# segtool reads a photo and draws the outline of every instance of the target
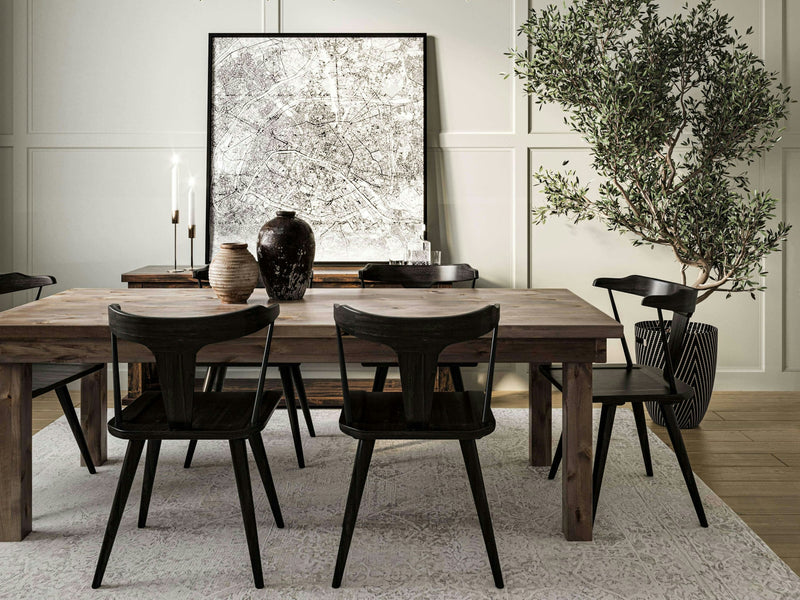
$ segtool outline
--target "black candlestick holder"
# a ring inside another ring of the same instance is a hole
[[[188,235],[190,242],[190,269],[194,271],[193,254],[193,246],[194,240],[196,236],[196,226],[193,224],[188,226]]]
[[[179,222],[179,211],[175,209],[172,213],[172,222],[174,229],[174,262],[173,269],[167,272],[174,273],[178,273],[186,271],[177,267],[177,226]]]

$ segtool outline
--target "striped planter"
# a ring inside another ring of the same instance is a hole
[[[676,418],[681,429],[697,428],[703,418],[709,405],[715,377],[718,342],[718,328],[702,323],[689,323],[684,342],[684,348],[676,372],[676,377],[694,388],[695,394],[691,399],[675,405]],[[658,321],[643,321],[635,324],[636,347],[637,363],[663,369],[664,363],[658,326]],[[653,421],[660,425],[665,425],[657,402],[649,402],[644,404]]]

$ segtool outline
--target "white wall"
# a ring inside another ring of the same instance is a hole
[[[120,286],[119,273],[144,265],[171,261],[172,231],[169,219],[169,156],[179,151],[185,166],[203,183],[205,172],[207,37],[208,32],[425,32],[431,36],[428,58],[429,232],[435,247],[442,247],[445,260],[468,262],[480,268],[482,286],[567,287],[605,309],[607,299],[589,285],[597,275],[651,274],[676,280],[679,270],[665,252],[631,248],[629,242],[592,225],[572,226],[562,221],[531,227],[528,207],[542,199],[530,185],[530,173],[541,165],[558,166],[566,159],[588,179],[588,155],[579,137],[563,129],[557,108],[533,111],[516,81],[499,76],[511,68],[502,52],[516,44],[516,28],[526,17],[528,0],[141,0],[0,0],[0,269],[56,274],[60,289],[79,286]],[[743,296],[726,301],[720,296],[702,304],[697,317],[722,326],[719,389],[798,389],[800,381],[800,228],[782,255],[769,260],[769,291],[755,301]],[[735,15],[739,29],[754,26],[753,44],[771,69],[781,70],[787,83],[800,87],[800,40],[787,33],[800,29],[800,3],[793,0],[726,0],[717,4]],[[800,223],[800,109],[796,109],[782,143],[756,169],[753,179],[786,199],[781,208],[784,218]],[[524,385],[524,368],[505,377],[504,386]],[[178,251],[181,262],[188,262],[188,242],[182,226]],[[205,241],[200,230],[196,255],[200,262]],[[629,324],[643,314],[635,309],[627,312]],[[664,8],[677,7],[683,0],[668,0]]]

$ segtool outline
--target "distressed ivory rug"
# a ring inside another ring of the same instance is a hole
[[[527,410],[496,410],[497,431],[478,443],[506,588],[494,587],[458,443],[403,441],[377,443],[341,590],[330,587],[356,442],[338,432],[338,410],[314,410],[318,438],[304,437],[307,469],[297,469],[286,412],[278,410],[263,434],[287,528],[275,529],[263,489],[255,484],[254,491],[266,588],[254,589],[227,443],[200,442],[191,470],[181,468],[186,444],[164,442],[146,530],[136,529],[142,463],[124,516],[101,590],[92,591],[90,584],[124,451],[122,442],[109,436],[109,461],[93,477],[77,465],[77,451],[63,417],[33,438],[34,531],[21,543],[0,544],[0,598],[370,598],[679,599],[721,598],[736,599],[800,598],[800,580],[703,482],[698,482],[711,527],[700,529],[672,452],[651,433],[655,478],[645,478],[631,413],[619,410],[592,543],[565,542],[560,530],[561,481],[547,481],[547,469],[527,467]],[[260,481],[251,459],[252,480]]]

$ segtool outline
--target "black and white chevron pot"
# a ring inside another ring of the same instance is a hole
[[[695,428],[700,424],[708,408],[715,378],[718,344],[718,329],[714,326],[702,323],[690,323],[685,336],[684,347],[676,372],[677,378],[694,388],[695,394],[691,399],[675,405],[675,412],[679,426],[683,429]],[[663,369],[664,363],[658,326],[658,321],[643,321],[635,324],[636,347],[637,363]],[[646,402],[646,408],[653,421],[660,425],[666,425],[656,402]]]

